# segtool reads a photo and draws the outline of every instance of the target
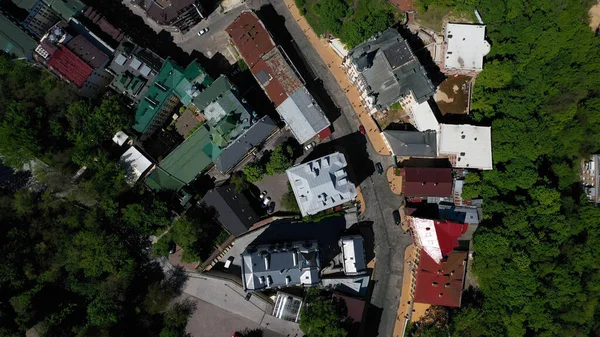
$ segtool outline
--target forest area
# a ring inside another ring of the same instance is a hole
[[[0,150],[4,164],[20,169],[33,161],[32,171],[39,183],[24,189],[0,189],[0,253],[3,259],[0,269],[0,336],[23,336],[31,327],[44,336],[183,336],[189,315],[195,310],[192,302],[173,303],[173,299],[180,294],[187,275],[177,268],[165,274],[161,266],[151,258],[149,236],[173,227],[175,236],[193,232],[201,236],[200,222],[172,218],[169,195],[152,195],[141,188],[132,188],[125,183],[125,172],[117,163],[120,152],[110,140],[117,130],[129,130],[131,114],[118,96],[108,95],[97,101],[89,101],[78,97],[62,82],[46,71],[2,54],[0,58]],[[187,239],[191,256],[204,248],[198,243]],[[81,165],[88,168],[80,178],[72,178]]]
[[[484,69],[477,79],[473,95],[472,109],[477,123],[492,126],[494,170],[468,175],[465,196],[483,196],[485,219],[473,237],[475,253],[472,268],[480,288],[464,292],[462,308],[449,310],[447,321],[441,325],[421,326],[412,334],[422,336],[599,336],[600,329],[600,210],[586,199],[579,179],[581,158],[600,150],[600,59],[600,40],[588,26],[587,13],[593,1],[557,0],[504,1],[492,0],[421,0],[420,6],[425,9],[429,6],[444,6],[456,8],[477,8],[483,17],[492,49],[485,59]]]

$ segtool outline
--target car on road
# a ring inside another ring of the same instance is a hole
[[[271,201],[271,198],[269,197],[265,197],[262,205],[263,208],[267,208],[267,207]]]
[[[316,146],[316,142],[314,141],[312,142],[311,142],[304,146],[305,151],[306,150],[309,150],[314,147]]]
[[[198,36],[201,36],[205,34],[209,31],[209,28],[207,27],[202,29],[198,32]]]
[[[275,206],[275,202],[270,202],[268,206],[267,212],[268,214],[272,214],[274,212]]]
[[[263,191],[259,196],[259,198],[261,201],[266,197],[267,193],[267,191]]]
[[[375,167],[379,175],[382,175],[384,170],[383,169],[383,168],[380,162],[377,162],[375,165]]]
[[[400,225],[401,223],[401,218],[398,210],[394,210],[392,214],[394,219],[395,225]]]
[[[360,133],[364,135],[366,134],[366,131],[363,125],[360,125],[359,128]]]
[[[234,259],[234,257],[232,256],[228,258],[225,263],[224,266],[225,269],[228,269],[231,265]]]

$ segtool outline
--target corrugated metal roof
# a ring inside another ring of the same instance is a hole
[[[414,297],[414,302],[454,307],[460,307],[466,266],[467,252],[452,252],[447,259],[438,263],[425,252],[420,253],[419,264],[417,270],[416,285]]]
[[[78,87],[82,87],[93,71],[92,67],[87,64],[71,51],[62,44],[54,53],[48,64],[54,69],[67,78]]]
[[[306,88],[301,87],[279,106],[275,108],[290,128],[295,137],[301,145],[314,137],[321,131],[329,126],[330,122],[325,116],[319,105],[315,102]]]
[[[2,14],[0,14],[0,48],[6,52],[11,53],[19,57],[26,57],[31,51],[35,49],[37,45],[36,41],[27,34],[19,27]]]
[[[226,30],[235,46],[251,69],[257,63],[261,56],[275,47],[275,44],[262,22],[258,18],[254,12],[250,11],[243,11],[232,24],[227,27]]]

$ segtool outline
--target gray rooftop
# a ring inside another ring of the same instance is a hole
[[[297,286],[313,286],[319,284],[319,271],[320,267],[319,252],[317,241],[301,241],[253,246],[249,246],[242,254],[242,278],[245,291],[254,291],[277,288]]]
[[[331,125],[319,105],[314,100],[312,96],[305,87],[301,87],[292,94],[282,103],[276,109],[281,116],[290,128],[294,136],[301,145],[316,136],[321,131]]]
[[[386,109],[392,104],[412,93],[419,104],[425,101],[434,94],[435,88],[429,79],[425,70],[410,49],[407,43],[396,30],[390,28],[352,49],[348,56],[361,73],[369,88],[369,94],[375,97],[375,103],[378,109]]]
[[[259,217],[252,208],[249,201],[243,194],[235,192],[235,188],[231,185],[226,185],[208,191],[202,200],[206,205],[214,207],[217,212],[216,218],[231,234],[238,236],[244,233],[255,223],[259,221]]]
[[[440,218],[450,221],[454,222],[472,224],[479,224],[479,216],[478,212],[477,207],[471,206],[459,206],[443,204],[439,204],[438,206]]]
[[[437,136],[435,131],[424,131],[426,132],[410,131],[389,130],[383,131],[383,135],[391,147],[392,153],[396,156],[433,157],[437,157]]]
[[[224,149],[214,162],[218,170],[223,173],[227,172],[233,168],[237,164],[255,147],[259,145],[269,137],[277,128],[275,122],[268,116],[264,116],[249,128],[246,132],[236,139]]]

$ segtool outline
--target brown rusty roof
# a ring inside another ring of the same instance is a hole
[[[67,42],[66,47],[93,68],[97,68],[101,66],[106,63],[109,59],[109,57],[96,47],[83,36],[79,35]]]
[[[267,94],[270,100],[274,103],[275,107],[276,107],[283,103],[288,97],[282,85],[274,74],[273,70],[271,69],[263,59],[259,59],[251,70]],[[261,79],[266,76],[268,80],[267,82],[263,82]]]
[[[280,50],[275,48],[263,56],[263,58],[269,67],[273,71],[272,76],[273,78],[277,78],[284,90],[288,95],[291,95],[299,89],[303,87],[303,85],[291,67],[285,59]]]
[[[275,48],[275,44],[263,24],[253,11],[243,11],[233,23],[226,28],[226,32],[230,35],[232,41],[246,62],[251,68],[258,62],[262,55]]]

